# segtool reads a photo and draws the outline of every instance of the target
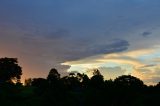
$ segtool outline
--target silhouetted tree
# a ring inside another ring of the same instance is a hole
[[[46,79],[44,78],[35,78],[31,79],[31,78],[25,80],[25,86],[20,84],[20,77],[22,73],[21,68],[18,64],[17,59],[13,58],[0,58],[0,104],[3,106],[60,106],[160,106],[159,97],[160,99],[160,82],[156,85],[152,86],[146,86],[140,79],[130,75],[124,75],[120,76],[114,80],[104,80],[103,76],[98,69],[93,69],[93,75],[90,79],[86,74],[82,74],[77,72],[73,72],[66,76],[61,78],[60,75],[56,69],[51,69]],[[16,84],[12,82],[16,82]]]
[[[81,81],[82,85],[83,88],[88,88],[90,81],[89,77],[85,74],[82,74],[82,83]]]
[[[79,77],[80,73],[76,74],[78,73],[70,73],[67,79],[67,83],[69,88],[73,90],[79,90],[81,88],[80,85],[80,75]]]
[[[111,79],[109,80],[105,80],[105,87],[108,88],[113,89],[113,87],[115,87],[114,81]]]
[[[54,69],[51,69],[48,75],[47,79],[50,84],[54,84],[55,83],[60,79],[60,75],[57,70],[58,69],[52,68]]]
[[[90,80],[90,84],[91,86],[96,88],[100,88],[104,87],[104,79],[99,70],[98,69],[94,69],[93,71],[93,75]]]
[[[156,86],[160,88],[160,82],[158,82]]]
[[[17,58],[10,58],[4,57],[6,58],[0,58],[0,81],[1,83],[6,82],[16,82],[16,83],[20,82],[21,77],[22,73],[22,69],[21,68],[18,64]]]
[[[54,95],[56,92],[58,96],[60,92],[61,89],[62,91],[63,85],[63,84],[60,78],[60,75],[57,70],[58,69],[52,68],[49,73],[47,77],[47,82],[48,80],[49,86],[48,90],[50,93],[51,95],[50,94],[49,96],[50,98],[53,93]]]
[[[145,87],[144,86],[143,80],[142,82],[140,79],[130,75],[123,75],[121,76],[120,76],[114,80],[115,84],[118,85],[125,87],[139,88]]]
[[[81,83],[83,79],[83,74],[75,72],[71,72],[73,73],[69,73],[69,77],[76,77]]]
[[[26,79],[25,80],[24,85],[27,86],[31,86],[32,84],[32,79],[30,78]]]
[[[31,83],[32,86],[35,87],[36,87],[35,90],[36,94],[40,95],[43,94],[48,87],[48,83],[46,79],[42,78],[34,78]]]
[[[69,72],[69,77],[75,77],[77,75],[75,73],[71,72],[70,74]]]
[[[93,76],[97,75],[101,75],[100,71],[97,69],[93,69]]]
[[[31,83],[32,86],[39,87],[43,87],[47,86],[47,80],[43,78],[34,78]]]

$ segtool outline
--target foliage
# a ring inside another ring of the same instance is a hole
[[[18,62],[16,58],[8,58],[4,57],[6,58],[0,58],[0,81],[1,83],[8,82],[20,82],[21,77],[22,73],[21,67],[18,65]]]
[[[160,97],[160,82],[155,86],[148,86],[144,84],[142,80],[133,76],[129,75],[123,75],[118,77],[114,80],[104,80],[103,76],[98,69],[93,69],[93,75],[90,79],[86,74],[76,73],[71,73],[67,76],[61,77],[56,68],[51,69],[47,77],[48,78],[30,78],[26,80],[24,86],[18,83],[13,83],[12,80],[15,79],[19,80],[22,73],[21,67],[18,64],[17,59],[11,58],[0,58],[0,81],[4,83],[0,83],[0,105],[5,106],[159,106],[160,104],[158,100]],[[19,82],[21,81],[16,81]]]

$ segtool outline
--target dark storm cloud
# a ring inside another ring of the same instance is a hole
[[[143,32],[142,35],[144,37],[149,37],[152,33],[153,32],[145,31],[147,32]]]
[[[98,54],[103,54],[110,53],[121,52],[127,50],[129,46],[129,42],[125,40],[119,39],[115,40],[113,40],[110,44],[98,45],[94,47],[87,49],[93,53]]]
[[[127,50],[129,46],[129,42],[125,40],[119,39],[115,40],[113,40],[108,43],[108,42],[101,44],[95,44],[91,42],[86,43],[86,45],[79,45],[78,48],[76,42],[73,43],[76,44],[69,47],[69,49],[67,46],[69,54],[64,55],[63,59],[64,57],[67,60],[75,60],[85,58],[91,56],[102,54],[114,53],[121,52]],[[82,43],[84,42],[82,41],[81,41]]]

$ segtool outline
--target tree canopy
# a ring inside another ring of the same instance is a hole
[[[160,106],[160,102],[158,102],[160,97],[160,83],[154,86],[148,86],[143,83],[143,81],[136,77],[129,75],[122,75],[113,80],[105,80],[103,76],[98,69],[93,69],[93,75],[90,79],[86,74],[74,72],[75,73],[70,73],[66,76],[61,77],[57,69],[53,68],[50,70],[48,76],[45,78],[32,78],[26,79],[24,86],[18,83],[14,84],[13,82],[20,82],[20,80],[22,73],[21,67],[19,66],[16,58],[0,58],[0,105],[5,106]]]
[[[20,82],[21,77],[22,73],[22,68],[18,65],[18,61],[17,58],[10,58],[4,57],[6,58],[0,58],[0,81],[1,83],[6,82],[17,82],[15,83]]]

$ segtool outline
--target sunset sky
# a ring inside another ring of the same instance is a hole
[[[143,80],[147,84],[154,84],[160,81],[160,0],[0,0],[0,57],[14,57],[18,58],[20,64],[23,68],[23,79],[33,77],[46,77],[51,68],[57,68],[62,75],[65,75],[69,72],[76,71],[91,75],[90,70],[93,68],[98,68],[104,76],[105,79],[115,78],[118,76],[125,74],[131,74]]]

